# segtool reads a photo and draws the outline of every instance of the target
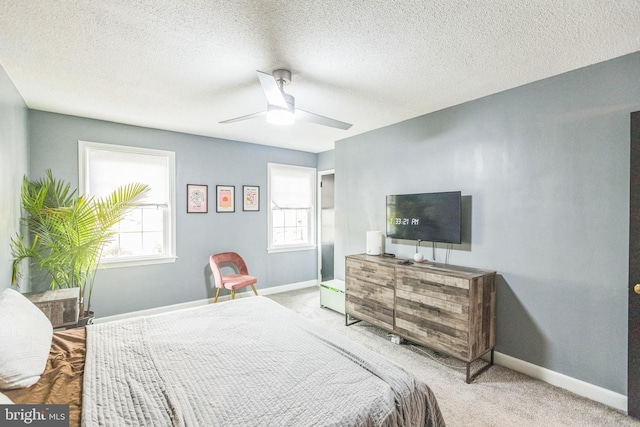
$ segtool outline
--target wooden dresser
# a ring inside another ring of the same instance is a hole
[[[427,263],[398,264],[403,260],[360,254],[346,257],[345,293],[346,297],[346,324],[353,324],[352,318],[363,320],[411,341],[466,362],[467,366],[466,382],[470,382],[479,374],[493,364],[493,352],[495,344],[495,278],[496,272],[443,264]],[[471,376],[470,363],[491,351],[491,361]]]

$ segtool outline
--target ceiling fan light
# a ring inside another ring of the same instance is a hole
[[[278,125],[292,125],[295,121],[295,117],[293,113],[288,109],[274,108],[269,108],[266,115],[266,120],[270,123]]]

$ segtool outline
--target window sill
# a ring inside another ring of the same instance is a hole
[[[153,258],[143,257],[137,258],[133,257],[125,259],[117,260],[103,260],[100,264],[100,268],[107,269],[125,267],[139,266],[171,263],[176,262],[177,256],[168,256],[166,257],[161,257]]]
[[[314,250],[316,249],[316,245],[305,245],[303,246],[289,246],[275,247],[271,247],[267,248],[267,252],[270,253],[275,253],[290,252],[297,251]]]

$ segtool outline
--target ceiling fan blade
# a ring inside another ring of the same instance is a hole
[[[353,125],[351,124],[319,115],[302,110],[296,108],[295,113],[295,119],[310,122],[326,126],[347,130]]]
[[[221,124],[224,124],[236,122],[250,119],[266,115],[266,112],[257,112],[259,113],[255,113],[235,118],[222,121],[218,122]]]
[[[259,71],[257,71],[258,76],[263,90],[267,99],[269,105],[271,105],[287,109],[289,108],[283,94],[273,76],[269,74]]]

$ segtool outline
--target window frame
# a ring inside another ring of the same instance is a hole
[[[176,250],[176,221],[177,217],[176,202],[176,181],[175,152],[171,151],[146,148],[142,147],[119,145],[93,142],[78,140],[79,169],[78,176],[80,193],[84,195],[87,191],[88,172],[90,168],[88,154],[94,150],[127,153],[139,155],[158,156],[167,158],[168,198],[164,218],[164,228],[163,233],[165,253],[160,255],[144,255],[113,258],[101,258],[100,266],[107,269],[112,268],[170,263],[177,259]]]
[[[317,232],[316,228],[317,220],[316,216],[317,196],[317,169],[313,167],[302,166],[274,163],[268,163],[268,242],[267,253],[273,253],[308,250],[316,250]],[[307,228],[308,242],[295,244],[290,243],[286,244],[275,245],[273,240],[274,236],[273,218],[272,179],[272,174],[278,169],[285,169],[302,171],[303,170],[311,176],[310,195],[310,199],[311,207],[299,209],[308,209],[308,221]]]

